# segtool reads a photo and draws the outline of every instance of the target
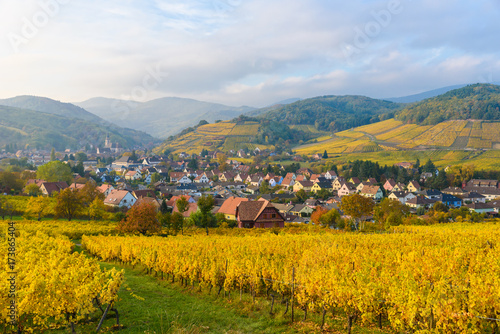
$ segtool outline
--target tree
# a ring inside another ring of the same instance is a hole
[[[184,218],[183,214],[189,209],[189,203],[187,199],[183,196],[181,196],[181,198],[177,200],[175,204],[177,208],[178,212],[182,218],[182,222],[180,222],[180,219],[177,214],[175,218],[176,219],[175,223],[179,226],[180,226],[181,232],[183,235]]]
[[[76,161],[83,163],[83,162],[87,160],[87,156],[86,154],[82,152],[79,152],[75,154],[75,157]]]
[[[125,220],[120,221],[117,227],[119,231],[126,233],[130,233],[151,234],[159,232],[161,229],[161,224],[157,218],[157,214],[156,209],[154,205],[150,203],[143,202],[133,206],[127,211]]]
[[[189,162],[187,166],[189,166],[187,167],[195,170],[198,169],[198,163],[197,159],[193,157]]]
[[[33,183],[25,187],[24,192],[30,196],[38,196],[42,194],[41,190],[40,189],[36,184]]]
[[[325,150],[322,157],[324,159],[328,159],[328,155],[326,150]]]
[[[209,225],[215,225],[214,228],[216,225],[216,221],[215,217],[211,212],[211,211],[214,207],[215,204],[213,196],[209,195],[209,196],[202,195],[198,200],[198,208],[201,213],[202,217],[202,227],[206,227],[206,232],[207,236],[209,233],[208,229]]]
[[[36,216],[38,221],[40,221],[42,217],[44,212],[48,211],[49,200],[48,198],[41,196],[37,196],[39,197],[31,197],[29,201],[28,202],[27,209],[25,213],[29,216]]]
[[[42,179],[48,182],[52,182],[65,181],[69,184],[73,180],[73,175],[70,166],[62,162],[58,161],[51,161],[39,167],[37,171],[37,178]]]
[[[55,161],[56,159],[57,161],[56,156],[55,148],[52,148],[50,157],[50,161]]]
[[[97,189],[96,184],[90,181],[87,181],[82,189],[80,189],[79,193],[81,197],[82,205],[86,207],[89,207],[96,199],[102,201],[100,202],[104,201],[105,197],[103,193],[102,193]]]
[[[161,176],[159,173],[156,172],[152,174],[151,179],[151,183],[154,184],[159,181],[160,181],[162,177]]]
[[[323,225],[331,227],[337,227],[339,222],[340,222],[341,216],[338,210],[334,209],[331,209],[325,214],[320,217],[320,223]]]
[[[90,204],[88,208],[88,214],[89,218],[93,220],[97,220],[101,219],[104,215],[106,211],[106,207],[102,199],[96,197]]]
[[[295,195],[301,202],[303,202],[308,199],[308,196],[304,189],[300,189]]]
[[[269,182],[267,180],[263,180],[263,183],[262,181],[259,188],[259,192],[262,194],[266,194],[270,193],[270,189]]]
[[[344,213],[354,219],[356,224],[356,228],[358,229],[360,228],[359,224],[363,216],[367,216],[371,214],[373,210],[374,204],[373,200],[355,193],[347,196],[343,196],[340,204],[340,208]]]
[[[227,163],[227,157],[225,154],[221,153],[217,153],[217,161],[219,165],[219,170],[222,172],[226,171],[229,167]]]
[[[165,214],[171,211],[168,207],[164,198],[161,203],[160,210],[161,213],[164,214]]]
[[[436,170],[436,168],[434,164],[431,160],[430,158],[429,158],[423,167],[423,171],[425,172],[434,173]]]
[[[321,223],[320,220],[321,217],[329,211],[320,206],[318,206],[314,209],[316,210],[311,214],[311,220],[314,224],[318,224],[319,225]]]
[[[382,226],[387,229],[391,226],[396,226],[402,224],[403,218],[407,216],[409,212],[409,207],[403,204],[397,200],[392,200],[388,198],[384,198],[379,204],[375,206],[374,211],[374,219]]]
[[[57,197],[57,201],[55,209],[56,216],[67,218],[69,222],[81,210],[82,206],[81,197],[78,191],[69,189],[71,188],[66,188],[58,193]]]

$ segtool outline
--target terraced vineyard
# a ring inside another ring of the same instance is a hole
[[[312,154],[326,151],[333,154],[359,152],[366,152],[368,147],[373,148],[373,151],[382,150],[410,150],[445,149],[493,149],[495,145],[500,146],[500,123],[496,122],[457,120],[443,122],[433,126],[421,126],[414,124],[405,124],[393,119],[336,133],[331,139],[314,145],[306,145],[296,148],[296,152],[300,154]]]

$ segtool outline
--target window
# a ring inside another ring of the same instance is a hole
[[[276,218],[276,214],[274,212],[271,216],[272,218]]]

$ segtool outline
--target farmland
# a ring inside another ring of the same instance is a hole
[[[332,154],[360,152],[366,152],[368,146],[375,149],[371,151],[384,150],[408,150],[447,149],[451,150],[468,149],[486,149],[493,148],[495,144],[500,143],[500,123],[481,121],[456,120],[439,123],[435,125],[421,126],[414,124],[405,124],[393,119],[384,121],[336,133],[327,140],[314,144],[299,146],[294,150],[299,154],[312,154],[326,151]]]

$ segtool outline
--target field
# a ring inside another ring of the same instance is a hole
[[[431,327],[440,332],[486,332],[491,325],[484,317],[494,318],[500,316],[500,295],[492,292],[500,290],[500,261],[495,252],[496,241],[500,235],[500,225],[490,224],[466,225],[455,224],[432,227],[400,227],[395,234],[370,235],[325,233],[296,235],[284,233],[277,235],[271,233],[249,234],[244,237],[224,235],[167,238],[123,237],[84,237],[82,244],[85,249],[106,261],[118,261],[143,266],[151,273],[199,291],[233,295],[236,307],[238,297],[249,292],[252,300],[264,300],[272,310],[273,295],[287,300],[303,318],[305,309],[311,318],[322,312],[326,323],[335,326],[339,318],[356,319],[358,324],[365,326],[384,324],[386,329],[398,331],[418,331]]]
[[[500,166],[498,162],[492,159],[497,156],[496,153],[474,151],[480,149],[500,149],[500,123],[492,123],[484,121],[468,121],[460,120],[443,122],[433,126],[421,126],[414,124],[405,124],[393,119],[336,133],[330,137],[321,137],[321,141],[300,145],[293,150],[298,154],[309,155],[326,152],[335,161],[345,161],[359,159],[370,159],[385,164],[390,164],[407,160],[399,160],[403,157],[418,157],[421,161],[432,156],[442,160],[437,162],[439,167],[463,163],[463,159],[487,169]]]
[[[347,332],[348,323],[352,323],[352,333],[418,332],[431,327],[437,332],[460,332],[491,333],[494,322],[483,319],[500,317],[500,263],[496,249],[500,234],[500,225],[496,222],[473,224],[444,224],[433,226],[402,226],[387,234],[363,234],[338,232],[317,228],[296,230],[289,227],[276,234],[269,230],[211,229],[209,236],[192,231],[196,236],[157,237],[98,235],[100,223],[90,223],[79,232],[92,231],[93,236],[83,236],[81,243],[87,258],[76,252],[71,253],[72,243],[62,233],[68,229],[63,222],[51,225],[52,237],[42,233],[33,234],[34,227],[27,222],[17,224],[20,241],[28,235],[32,237],[18,249],[20,258],[45,255],[29,252],[30,249],[51,247],[60,250],[41,254],[59,254],[57,262],[70,257],[66,265],[80,265],[70,268],[45,266],[46,277],[63,277],[65,271],[72,274],[58,284],[64,284],[68,298],[81,286],[71,284],[79,279],[78,270],[87,275],[90,268],[97,275],[108,275],[111,280],[106,283],[99,278],[92,282],[103,291],[113,291],[109,298],[101,291],[102,300],[111,302],[120,313],[120,333],[251,333],[321,333],[323,329],[329,332]],[[93,332],[100,317],[98,309],[90,307],[71,319],[78,333]],[[65,333],[70,325],[65,317],[53,318],[52,313],[44,313],[40,323],[32,324],[24,317],[24,325],[35,329],[52,328],[48,332]],[[105,321],[102,332],[116,331],[114,311]],[[7,223],[1,226],[0,247],[7,247],[4,238]],[[84,314],[91,314],[91,323],[87,325]],[[91,254],[100,260],[100,270]],[[43,284],[44,277],[37,275],[39,284]],[[23,259],[20,270],[26,269]],[[81,294],[79,298],[85,299],[88,294]],[[116,282],[113,289],[108,282]],[[27,310],[28,303],[19,310]]]

